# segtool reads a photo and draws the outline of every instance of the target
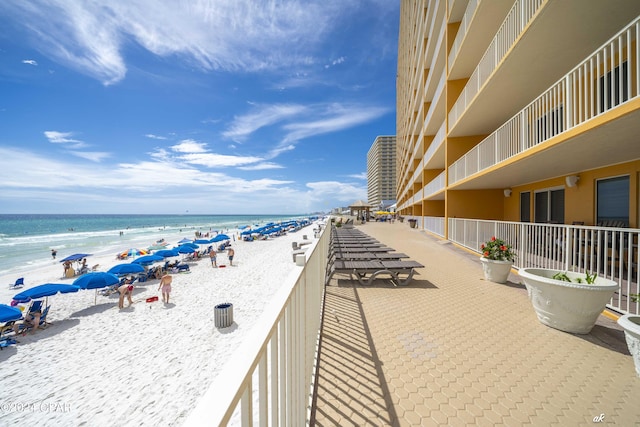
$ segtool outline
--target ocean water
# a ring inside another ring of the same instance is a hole
[[[52,263],[51,249],[57,250],[57,261],[75,253],[84,253],[97,254],[124,251],[131,247],[145,248],[154,242],[167,236],[182,233],[183,237],[194,238],[195,232],[221,231],[232,230],[245,226],[263,225],[268,223],[300,218],[305,216],[277,215],[88,215],[6,214],[0,216],[0,275],[22,272]]]

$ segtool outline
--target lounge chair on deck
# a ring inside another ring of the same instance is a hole
[[[399,285],[404,286],[409,284],[416,272],[416,268],[423,268],[424,266],[416,261],[394,260],[373,260],[335,260],[330,266],[326,281],[327,285],[335,273],[344,274],[348,274],[351,280],[355,276],[359,283],[363,285],[371,285],[374,279],[381,274],[387,274],[391,276],[392,283],[397,286]],[[407,275],[404,279],[400,276]]]

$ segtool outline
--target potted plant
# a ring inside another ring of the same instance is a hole
[[[640,377],[640,315],[634,314],[627,314],[622,316],[618,320],[618,324],[625,330],[625,337],[629,351],[633,358],[637,376]],[[640,295],[638,294],[631,294],[630,296],[634,302],[638,302]]]
[[[506,283],[515,258],[515,254],[511,246],[507,244],[501,239],[499,239],[494,236],[487,242],[482,244],[480,248],[482,253],[481,259],[485,279],[497,283]]]
[[[567,332],[581,334],[588,334],[614,293],[618,289],[618,285],[615,281],[599,277],[594,274],[571,272],[563,272],[559,270],[535,268],[520,269],[519,274],[523,279],[530,299],[540,322],[548,326]]]

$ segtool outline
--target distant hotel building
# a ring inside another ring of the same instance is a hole
[[[491,230],[534,223],[638,227],[640,212],[640,42],[640,1],[636,0],[490,0],[486,1],[468,0],[401,0],[397,82],[397,199],[400,215],[416,219],[419,227],[476,250],[483,237],[479,235],[489,219]],[[370,203],[379,201],[375,180],[369,186]],[[513,233],[513,244],[521,244],[526,235]],[[556,245],[567,242],[558,237]],[[568,229],[558,230],[568,236]],[[547,229],[547,235],[557,229]]]
[[[395,203],[396,197],[396,136],[377,136],[367,155],[367,176],[368,202],[372,207],[373,212],[382,207],[387,207]]]

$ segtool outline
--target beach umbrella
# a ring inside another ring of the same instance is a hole
[[[81,289],[97,289],[107,287],[119,283],[119,279],[113,274],[105,272],[93,272],[82,275],[71,284],[77,286]]]
[[[197,250],[196,249],[192,247],[185,244],[186,245],[182,245],[177,248],[175,248],[176,251],[181,254],[186,254],[193,253]]]
[[[179,246],[180,247],[184,246],[186,247],[190,247],[196,250],[199,249],[199,245],[195,244],[196,243],[188,242],[190,243],[185,243]]]
[[[8,306],[10,305],[0,304],[0,322],[6,322],[18,320],[22,318],[22,314],[21,310],[16,307]]]
[[[148,253],[144,250],[136,248],[131,248],[126,251],[121,253],[122,258],[123,257],[133,257],[147,254]]]
[[[174,249],[163,249],[165,250],[160,250],[154,253],[155,256],[159,256],[165,258],[177,256],[179,256],[179,253]]]
[[[119,278],[112,274],[104,272],[92,272],[83,275],[74,281],[73,284],[77,286],[81,289],[95,289],[94,304],[98,303],[97,302],[97,289],[114,285],[119,283]]]
[[[47,284],[39,285],[28,289],[17,294],[12,299],[19,303],[25,303],[30,301],[33,299],[41,298],[55,295],[59,293],[65,293],[76,292],[80,289],[78,286],[66,284],[51,284]]]
[[[153,254],[155,255],[146,255],[139,258],[131,262],[133,263],[143,265],[149,265],[154,263],[155,262],[163,261],[164,257],[160,256]]]
[[[219,242],[225,240],[230,240],[230,238],[225,234],[218,234],[218,235],[211,239],[210,242],[212,243]]]
[[[205,244],[209,244],[210,242],[210,240],[206,239],[198,239],[192,242],[195,244],[199,244],[197,245]]]
[[[91,254],[88,254],[78,253],[69,256],[61,260],[60,261],[60,262],[71,261],[78,261],[86,257],[91,256]]]
[[[129,274],[135,274],[145,272],[144,267],[138,264],[128,263],[118,264],[110,268],[107,272],[113,274],[117,276],[121,276]]]
[[[177,243],[180,245],[181,245],[185,243],[190,243],[194,240],[190,239],[184,238]]]

